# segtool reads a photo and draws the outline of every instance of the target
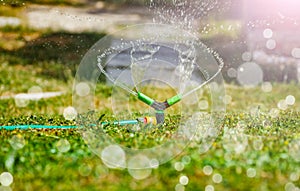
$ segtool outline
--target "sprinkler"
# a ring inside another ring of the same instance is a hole
[[[200,41],[197,36],[173,26],[157,24],[147,24],[130,27],[125,30],[121,31],[115,35],[121,37],[115,46],[112,42],[111,36],[107,36],[98,41],[87,53],[81,62],[77,72],[75,81],[77,84],[84,83],[88,88],[88,95],[82,95],[74,91],[73,98],[73,104],[75,109],[80,113],[84,113],[94,109],[89,103],[93,103],[94,92],[99,75],[104,75],[108,81],[126,92],[126,95],[131,95],[155,110],[155,115],[129,120],[122,120],[93,124],[87,123],[86,125],[96,126],[100,124],[102,127],[108,125],[126,125],[145,124],[160,125],[165,123],[165,110],[174,105],[185,98],[193,99],[191,95],[195,93],[204,86],[211,82],[220,74],[224,64],[222,60],[219,56]],[[152,79],[154,73],[157,80],[165,80],[170,84],[168,74],[161,72],[164,68],[159,66],[162,64],[169,67],[166,68],[179,76],[173,82],[179,84],[177,94],[169,98],[162,102],[157,101],[147,95],[142,93],[138,86],[143,80]],[[0,129],[14,129],[43,128],[76,128],[79,126],[62,126],[25,125],[21,126],[0,126]],[[184,86],[192,81],[193,71],[202,81],[196,81],[196,85],[192,85],[187,88]],[[118,69],[115,76],[112,70],[109,72],[103,68],[111,65]],[[131,78],[124,79],[126,73],[124,69],[128,69]],[[117,61],[122,65],[115,67]],[[152,70],[150,66],[156,67],[156,71]],[[129,39],[133,33],[135,36]],[[190,113],[183,113],[186,115],[192,114]],[[184,104],[183,107],[189,107]],[[185,34],[183,36],[177,34]],[[127,79],[131,79],[128,83]],[[151,31],[158,31],[157,33]],[[182,71],[186,73],[179,73]],[[217,90],[210,90],[213,92]]]
[[[181,95],[177,95],[171,98],[170,98],[163,102],[159,102],[154,100],[146,95],[140,92],[138,92],[138,99],[148,105],[155,109],[156,113],[156,120],[157,124],[163,124],[164,122],[165,117],[164,116],[164,110],[180,101],[181,99]]]
[[[109,122],[102,122],[101,125],[103,126],[112,124],[115,125],[132,125],[140,123],[145,124],[149,124],[156,125],[163,124],[165,120],[164,111],[171,106],[175,104],[181,100],[181,95],[179,94],[170,98],[163,102],[159,102],[155,100],[140,92],[137,92],[137,96],[139,100],[148,105],[154,109],[155,109],[155,117],[146,117],[140,118],[133,120],[127,120],[115,121],[111,123]]]

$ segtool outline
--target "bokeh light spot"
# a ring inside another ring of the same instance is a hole
[[[104,177],[108,175],[109,173],[109,169],[105,166],[101,164],[100,164],[96,166],[95,169],[95,174],[96,176],[102,178],[100,177]]]
[[[76,89],[76,94],[82,97],[86,96],[90,94],[90,87],[87,83],[81,82],[77,84],[76,83],[75,91]]]
[[[272,29],[268,28],[264,30],[263,33],[264,38],[269,39],[273,37],[273,33]]]
[[[63,115],[66,120],[74,120],[76,118],[77,114],[77,112],[75,108],[70,106],[66,108],[65,108],[63,112]]]
[[[289,179],[290,177],[290,180],[294,182],[298,181],[300,177],[300,173],[298,172],[293,172],[292,174],[291,172]]]
[[[199,103],[199,109],[203,110],[207,110],[209,108],[209,104],[207,100],[201,100]]]
[[[271,83],[269,82],[263,82],[261,87],[262,91],[268,93],[272,91],[273,87]]]
[[[231,103],[232,101],[232,97],[229,95],[225,95],[225,97],[223,99],[223,103],[227,105]]]
[[[286,100],[280,100],[277,105],[277,107],[281,110],[286,110],[288,108],[288,104],[287,104]]]
[[[59,152],[64,153],[68,152],[70,150],[71,146],[68,140],[66,139],[60,139],[56,144],[56,146]]]
[[[24,138],[21,134],[16,134],[18,135],[15,135],[11,138],[9,142],[12,147],[14,150],[18,150],[23,148],[25,146],[26,142]]]
[[[223,179],[221,174],[217,173],[218,174],[214,174],[212,178],[213,182],[218,184],[222,182]]]
[[[189,156],[185,156],[182,158],[182,162],[184,165],[188,165],[191,161],[191,157]]]
[[[179,180],[180,184],[185,185],[187,185],[189,181],[189,178],[187,176],[183,175],[184,176],[181,176]]]
[[[285,186],[285,191],[295,191],[296,186],[291,182],[288,182]]]
[[[286,104],[290,105],[294,105],[296,100],[294,96],[292,95],[288,95],[285,100],[286,102]]]
[[[254,140],[253,143],[253,148],[258,151],[263,149],[264,144],[262,139],[260,138],[258,138]]]
[[[205,191],[214,191],[215,190],[213,185],[208,185],[205,187]]]
[[[92,167],[88,164],[81,164],[78,169],[80,175],[85,177],[90,175],[92,171]]]
[[[233,68],[229,68],[227,71],[227,73],[228,77],[232,78],[236,78],[237,77],[237,73],[236,69]]]
[[[175,187],[175,191],[184,191],[185,189],[184,185],[180,184],[177,184]]]
[[[293,140],[289,145],[289,154],[296,162],[300,162],[300,139],[295,139],[297,140]]]
[[[6,186],[10,186],[13,182],[13,177],[11,173],[7,172],[2,172],[4,173],[1,173],[0,177],[0,181],[1,185]]]
[[[275,49],[277,45],[275,40],[273,39],[269,39],[266,43],[266,45],[267,49],[271,50]]]
[[[26,94],[22,93],[21,94],[17,94],[15,97],[15,102],[16,106],[22,108],[22,107],[26,107],[29,103],[29,101],[30,100],[26,99],[25,100]]]
[[[125,166],[126,162],[126,158],[124,150],[119,146],[117,145],[110,145],[103,149],[103,150],[101,153],[101,158],[104,164],[108,167],[113,169],[116,168],[120,168]]]
[[[242,55],[242,60],[245,62],[250,62],[252,58],[252,53],[250,52],[244,52]]]
[[[239,67],[237,75],[237,79],[240,84],[244,86],[255,86],[262,82],[263,80],[263,72],[260,66],[257,64],[253,62],[246,62]]]
[[[247,176],[250,178],[254,178],[256,175],[256,170],[254,168],[251,168],[247,169]]]
[[[28,93],[31,94],[36,94],[34,98],[34,100],[37,100],[41,99],[43,95],[42,96],[43,91],[41,87],[39,86],[32,86],[29,90],[28,88]]]
[[[294,58],[300,59],[300,48],[293,48],[291,53]]]
[[[273,118],[275,118],[279,116],[280,112],[280,110],[276,108],[272,108],[269,112],[269,115]]]
[[[176,162],[174,165],[174,167],[176,171],[180,171],[184,170],[184,164],[181,162]]]
[[[8,186],[0,186],[0,191],[12,191],[12,188]]]
[[[203,167],[203,173],[208,176],[210,176],[213,172],[213,168],[211,166],[207,165]]]
[[[151,161],[150,159],[150,164],[151,168],[157,169],[159,166],[159,161],[156,159],[152,159]]]

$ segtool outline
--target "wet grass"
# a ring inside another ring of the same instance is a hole
[[[180,187],[180,177],[187,176],[189,181],[185,188],[187,190],[204,190],[209,185],[213,186],[215,190],[283,190],[289,187],[299,187],[299,145],[300,131],[298,127],[300,123],[299,103],[288,107],[286,111],[270,112],[271,108],[277,108],[278,101],[291,94],[298,100],[300,100],[297,84],[273,84],[273,90],[269,93],[264,92],[259,88],[243,88],[233,85],[226,85],[227,95],[231,96],[231,100],[227,105],[227,113],[221,125],[222,127],[218,137],[211,146],[208,152],[203,153],[199,151],[199,145],[193,143],[177,157],[156,169],[152,169],[151,175],[143,180],[136,180],[124,169],[108,169],[96,155],[91,151],[83,140],[80,133],[75,130],[50,129],[40,130],[30,129],[25,131],[19,130],[8,131],[0,130],[1,141],[0,166],[0,172],[10,171],[14,178],[14,182],[10,187],[14,190],[173,190]],[[74,125],[76,121],[67,121],[62,115],[63,109],[71,104],[71,86],[62,80],[55,79],[51,80],[37,72],[31,73],[35,70],[39,71],[37,66],[33,68],[29,65],[6,64],[1,70],[1,76],[6,74],[8,78],[2,79],[1,84],[6,93],[15,93],[22,92],[34,85],[38,85],[47,90],[54,90],[59,87],[68,90],[65,95],[55,98],[30,101],[29,105],[23,108],[17,107],[13,99],[0,100],[0,125],[40,124],[49,125]],[[120,126],[107,126],[104,132],[110,135],[119,143],[129,147],[148,147],[155,142],[160,143],[177,128],[181,116],[169,115],[164,126],[147,132],[134,132]],[[102,120],[112,121],[115,117],[109,107],[102,104],[111,101],[112,88],[99,84],[96,93],[101,96],[97,115],[107,114]],[[203,169],[212,168],[211,174]],[[49,83],[36,83],[45,80]],[[216,180],[221,174],[222,180]],[[21,71],[20,66],[26,68]],[[136,113],[133,118],[140,114]],[[18,79],[16,73],[20,74]],[[17,78],[12,78],[15,74]]]
[[[263,92],[260,86],[253,88],[244,88],[230,84],[226,84],[226,91],[227,113],[220,126],[220,132],[208,151],[203,153],[199,143],[192,143],[179,155],[156,169],[152,169],[151,175],[143,180],[135,180],[126,169],[108,169],[99,158],[89,148],[78,131],[73,129],[41,130],[34,129],[9,131],[0,129],[0,173],[9,171],[15,179],[10,187],[14,190],[173,190],[183,190],[179,180],[183,176],[187,176],[189,180],[188,184],[184,186],[186,190],[204,190],[210,186],[217,190],[291,190],[300,186],[299,182],[300,170],[299,164],[300,132],[299,128],[300,120],[299,104],[300,96],[298,84],[294,83],[286,84],[274,84],[271,92]],[[17,107],[14,99],[0,100],[0,125],[40,124],[45,125],[76,125],[76,121],[68,121],[62,115],[65,108],[72,105],[72,89],[74,72],[82,57],[89,47],[97,41],[103,34],[96,34],[92,33],[80,34],[59,33],[34,31],[26,28],[5,28],[0,32],[14,40],[23,42],[22,46],[14,46],[10,49],[1,46],[0,57],[0,96],[13,95],[27,91],[34,86],[38,86],[44,91],[65,91],[63,95],[55,98],[30,101],[26,107]],[[173,114],[167,116],[166,123],[161,127],[141,132],[118,126],[106,126],[103,131],[124,146],[135,148],[147,148],[165,141],[178,127],[181,116]],[[117,119],[111,108],[112,87],[99,83],[96,89],[97,118],[106,113],[102,121],[111,121]],[[295,104],[287,107],[286,111],[279,111],[278,106],[279,100],[285,99],[289,95],[293,95],[296,100]],[[134,119],[140,116],[138,112],[129,116]],[[161,97],[161,93],[144,90],[154,94]],[[137,99],[130,99],[132,104],[136,103]],[[212,168],[211,174],[206,170]]]

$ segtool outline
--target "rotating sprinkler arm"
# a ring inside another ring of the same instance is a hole
[[[179,102],[182,98],[181,94],[179,94],[168,99],[164,102],[158,102],[144,94],[140,92],[137,92],[138,98],[141,101],[150,106],[156,110],[158,110],[162,111],[175,104]]]

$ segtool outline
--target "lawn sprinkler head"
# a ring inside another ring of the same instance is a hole
[[[145,103],[146,104],[150,106],[154,109],[155,109],[156,113],[156,120],[157,124],[163,124],[165,119],[164,114],[164,110],[166,110],[166,109],[180,101],[182,97],[180,94],[168,99],[167,100],[163,102],[159,102],[155,100],[140,92],[138,92],[138,99]]]

